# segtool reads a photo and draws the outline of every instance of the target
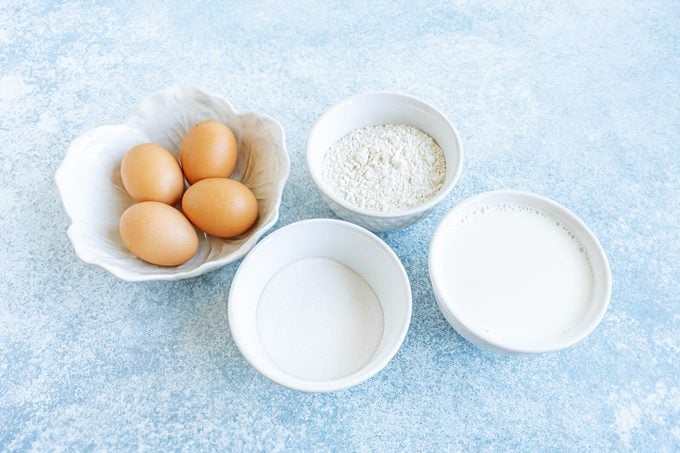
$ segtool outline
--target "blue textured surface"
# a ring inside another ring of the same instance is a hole
[[[195,7],[184,1],[90,3],[28,0],[0,4],[0,446],[12,449],[103,449],[216,447],[231,450],[479,450],[520,449],[678,451],[680,440],[680,5],[677,1],[545,2],[374,2],[368,10],[358,0],[320,7],[316,2],[210,3]],[[265,112],[283,122],[293,165],[278,226],[305,218],[333,216],[313,187],[303,159],[307,133],[322,110],[349,95],[372,90],[397,90],[428,100],[448,114],[460,130],[467,155],[463,175],[450,197],[427,219],[402,231],[382,235],[404,262],[413,286],[414,316],[404,347],[382,373],[358,387],[335,394],[315,395],[290,392],[261,377],[240,357],[228,330],[225,298],[238,263],[195,279],[169,283],[129,284],[77,259],[65,233],[68,222],[52,179],[70,141],[81,132],[98,125],[121,122],[144,95],[174,84],[193,84],[228,97],[238,109]],[[611,306],[599,328],[583,342],[562,352],[531,358],[503,357],[482,352],[458,337],[437,311],[427,273],[426,249],[433,229],[448,209],[467,196],[501,187],[530,190],[557,200],[581,216],[599,237],[611,260],[614,282]]]

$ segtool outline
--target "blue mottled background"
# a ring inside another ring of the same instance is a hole
[[[425,451],[518,449],[678,451],[680,442],[680,7],[678,1],[500,2],[471,1],[443,2],[271,2],[102,1],[96,2],[29,0],[0,3],[0,447],[10,450],[156,449]],[[424,221],[402,231],[382,235],[402,259],[413,284],[414,316],[403,348],[383,372],[358,387],[335,394],[313,395],[288,391],[259,376],[241,357],[230,335],[226,315],[226,295],[238,263],[195,279],[176,282],[129,284],[78,260],[66,236],[67,219],[52,178],[72,138],[91,127],[120,122],[145,94],[176,84],[193,84],[228,97],[238,109],[268,113],[284,124],[293,166],[278,227],[305,218],[333,216],[314,189],[304,162],[304,142],[315,120],[324,109],[349,95],[372,90],[399,90],[428,100],[447,113],[460,129],[466,153],[465,172],[450,197]],[[599,237],[610,258],[614,279],[612,303],[600,327],[583,342],[563,352],[525,359],[483,353],[457,336],[436,308],[427,273],[426,249],[433,229],[448,209],[471,194],[501,188],[525,189],[553,198],[579,214]]]

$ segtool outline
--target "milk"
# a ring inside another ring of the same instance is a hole
[[[513,204],[497,204],[478,208],[464,217],[452,227],[443,243],[444,281],[442,287],[443,296],[452,303],[456,316],[466,325],[477,326],[477,333],[492,341],[496,340],[518,348],[527,347],[557,339],[561,335],[568,335],[589,309],[594,283],[591,265],[585,249],[574,235],[561,223],[547,214],[534,208]]]

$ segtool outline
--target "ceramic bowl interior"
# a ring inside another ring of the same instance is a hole
[[[391,249],[379,238],[365,229],[344,221],[329,219],[313,219],[294,223],[277,230],[261,241],[245,258],[234,277],[229,295],[228,316],[232,337],[246,360],[259,372],[273,381],[291,389],[312,392],[327,392],[343,389],[361,383],[381,370],[395,354],[404,340],[411,319],[411,292],[408,278],[401,262]],[[345,265],[365,279],[379,299],[383,313],[383,335],[377,349],[370,360],[362,368],[350,375],[336,379],[321,381],[304,380],[291,375],[282,369],[270,359],[263,347],[258,332],[258,304],[263,290],[272,277],[282,268],[301,259],[318,257],[331,259]]]
[[[451,210],[440,223],[433,236],[429,251],[429,272],[436,300],[443,315],[459,334],[471,342],[485,349],[500,353],[517,354],[543,353],[562,349],[579,342],[594,330],[603,318],[610,300],[612,280],[610,267],[605,252],[596,237],[583,221],[566,208],[551,200],[532,193],[508,190],[483,193],[465,200]],[[464,217],[477,209],[494,204],[509,203],[534,208],[557,220],[571,232],[584,248],[591,265],[593,287],[586,305],[586,309],[581,312],[567,332],[559,331],[552,332],[548,335],[541,334],[539,339],[525,345],[518,345],[513,340],[497,336],[491,336],[482,324],[474,323],[462,316],[457,301],[447,297],[444,289],[448,271],[445,264],[447,252],[445,245],[448,236]]]
[[[462,170],[463,152],[458,132],[445,115],[427,103],[411,96],[395,93],[375,92],[355,96],[344,100],[324,113],[315,124],[309,135],[307,143],[307,162],[310,173],[320,193],[331,209],[340,217],[358,224],[372,231],[387,231],[404,227],[415,222],[424,216],[449,193],[457,181]],[[336,193],[322,177],[323,159],[325,154],[330,147],[344,136],[356,129],[383,124],[404,124],[418,128],[434,139],[444,152],[446,163],[446,174],[444,184],[437,195],[423,204],[407,210],[391,212],[376,212],[359,208],[347,202]]]
[[[193,87],[175,87],[147,96],[131,114],[127,122],[123,124],[99,127],[82,134],[72,142],[55,178],[65,208],[72,221],[67,233],[77,254],[83,261],[101,266],[120,278],[131,281],[152,280],[172,280],[196,276],[241,258],[278,219],[282,192],[289,173],[289,158],[286,150],[284,131],[281,125],[272,118],[262,114],[237,112],[226,99]],[[238,140],[238,162],[232,178],[241,181],[252,190],[258,201],[259,212],[257,222],[249,231],[238,237],[230,239],[217,238],[199,232],[199,247],[195,256],[181,266],[163,267],[144,262],[130,253],[123,244],[118,229],[119,216],[134,202],[124,189],[120,175],[120,163],[128,150],[138,144],[149,142],[163,146],[179,158],[179,147],[189,128],[196,123],[210,119],[222,121],[231,128]]]

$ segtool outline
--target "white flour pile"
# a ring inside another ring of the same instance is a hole
[[[339,196],[353,205],[363,209],[380,212],[403,211],[417,206],[434,197],[439,191],[444,183],[446,168],[444,153],[431,137],[415,127],[395,124],[389,124],[358,129],[346,135],[327,150],[323,160],[322,176]]]
[[[346,266],[333,260],[324,258],[309,258],[297,261],[285,267],[273,276],[264,289],[259,300],[257,316],[257,327],[262,347],[270,358],[283,370],[296,377],[313,381],[322,381],[342,378],[359,370],[372,358],[380,343],[383,332],[383,316],[382,307],[375,293],[362,277]]]

